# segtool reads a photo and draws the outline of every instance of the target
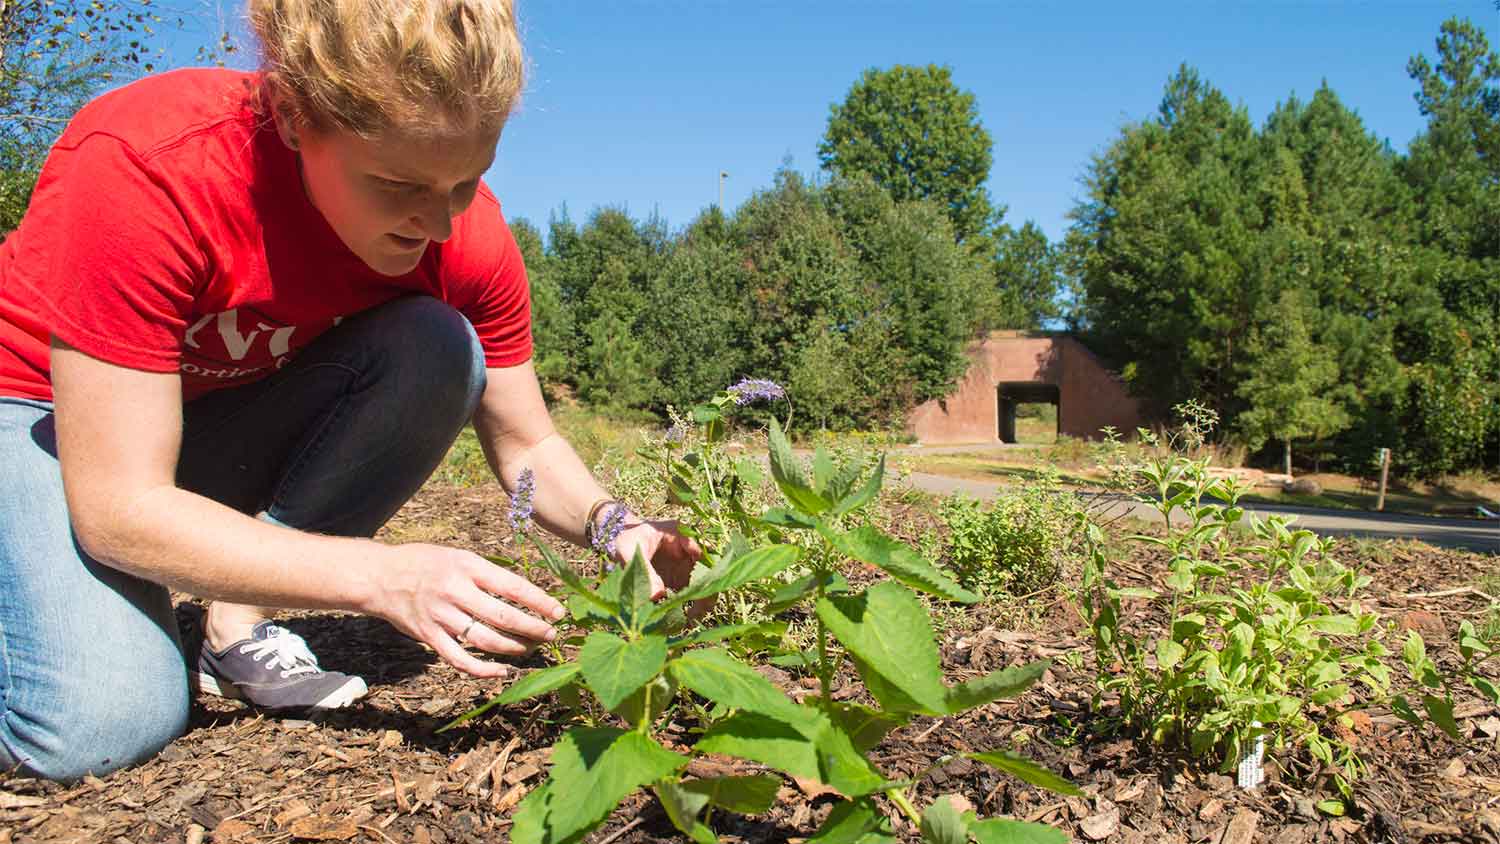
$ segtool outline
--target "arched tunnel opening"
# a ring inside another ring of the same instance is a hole
[[[1051,439],[1055,440],[1060,414],[1060,391],[1056,385],[1040,382],[1003,382],[996,385],[998,414],[998,437],[1004,443],[1016,443],[1024,441],[1018,434],[1018,413],[1024,405],[1051,405]]]

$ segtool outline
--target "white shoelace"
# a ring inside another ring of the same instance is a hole
[[[240,647],[241,654],[250,654],[257,663],[263,655],[269,654],[268,668],[274,670],[282,665],[281,676],[284,678],[303,673],[315,673],[320,671],[316,657],[307,646],[303,638],[283,628],[274,626],[269,628],[269,638],[252,642]]]

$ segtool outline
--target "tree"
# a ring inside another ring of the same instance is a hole
[[[1304,317],[1310,306],[1305,296],[1295,291],[1285,291],[1265,319],[1250,336],[1245,351],[1244,376],[1236,392],[1249,403],[1249,408],[1238,416],[1237,424],[1252,448],[1259,448],[1268,438],[1283,442],[1284,472],[1292,475],[1292,441],[1309,437],[1324,438],[1347,426],[1350,420],[1339,405],[1328,397],[1326,391],[1338,380],[1338,369],[1331,355],[1311,339]]]
[[[844,101],[831,106],[827,129],[818,149],[823,166],[841,178],[865,173],[897,201],[928,199],[946,209],[956,241],[963,242],[986,232],[999,218],[983,185],[992,165],[992,139],[979,120],[975,96],[956,87],[949,67],[896,65],[888,70],[867,69],[851,88]]]
[[[1019,230],[1003,225],[996,233],[997,251],[992,263],[993,283],[979,304],[983,329],[1040,329],[1045,321],[1062,315],[1056,299],[1061,291],[1061,262],[1059,252],[1034,222],[1028,220]]]

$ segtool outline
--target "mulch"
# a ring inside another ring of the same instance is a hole
[[[441,735],[435,729],[498,691],[498,685],[464,676],[382,621],[340,614],[288,613],[282,623],[305,637],[326,667],[363,675],[371,694],[352,708],[308,719],[265,715],[236,702],[203,696],[195,703],[190,731],[142,766],[62,785],[0,772],[0,844],[31,842],[262,842],[319,841],[452,843],[507,841],[511,814],[522,797],[545,778],[548,749],[568,726],[568,711],[552,696],[513,707]],[[961,758],[929,772],[917,786],[918,806],[941,794],[960,794],[984,816],[1006,815],[1056,825],[1079,841],[1154,842],[1500,842],[1500,712],[1476,697],[1462,700],[1457,714],[1468,739],[1455,743],[1435,731],[1413,732],[1386,715],[1362,722],[1355,738],[1369,765],[1360,786],[1358,811],[1342,819],[1321,815],[1314,803],[1330,795],[1268,762],[1268,782],[1251,792],[1238,789],[1229,777],[1109,735],[1090,705],[1091,675],[1056,661],[1041,682],[1017,700],[999,701],[950,719],[919,718],[892,734],[873,752],[877,765],[890,776],[919,774],[945,755],[968,750],[1012,749],[1074,780],[1087,797],[1062,798]],[[1376,560],[1363,560],[1378,611],[1397,625],[1421,630],[1439,659],[1453,659],[1451,637],[1461,616],[1481,620],[1489,601],[1466,588],[1497,567],[1497,557],[1436,549],[1413,543],[1384,543]],[[1033,624],[1012,630],[1015,608],[980,606],[941,626],[941,648],[950,683],[1009,665],[1086,649],[1079,622],[1064,598],[1040,596]],[[383,531],[389,541],[436,541],[492,555],[509,547],[504,494],[496,484],[459,489],[430,483]],[[838,798],[787,779],[775,807],[760,817],[715,815],[714,829],[724,842],[794,842],[812,835]],[[638,793],[586,839],[594,844],[683,841],[653,799]],[[1165,561],[1137,549],[1117,569],[1144,584],[1162,575]],[[693,741],[691,715],[679,714],[661,737],[680,749]],[[753,772],[749,764],[699,760],[694,773]],[[806,680],[767,666],[765,673],[796,696],[807,687]],[[834,695],[864,700],[853,673],[840,676]],[[914,534],[925,511],[909,507],[896,520]],[[198,608],[185,597],[178,612],[185,628]],[[918,840],[915,829],[897,824],[902,840]],[[1288,770],[1305,770],[1306,759],[1291,759]]]

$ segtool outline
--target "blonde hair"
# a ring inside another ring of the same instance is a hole
[[[320,130],[343,129],[371,138],[392,129],[415,135],[440,135],[501,128],[521,94],[525,64],[514,18],[514,0],[249,0],[250,21],[261,43],[265,84],[276,87],[294,112],[290,116]]]

